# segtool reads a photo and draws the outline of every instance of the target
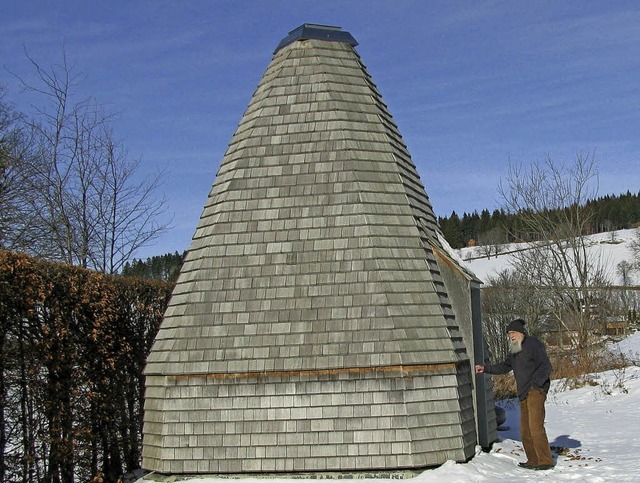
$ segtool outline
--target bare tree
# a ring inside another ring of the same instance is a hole
[[[0,90],[0,247],[7,245],[7,237],[8,227],[14,214],[12,203],[10,190],[13,184],[11,179],[15,170],[15,156],[14,152],[16,147],[18,134],[15,125],[15,121],[16,117],[11,108],[3,102],[3,92]]]
[[[515,318],[523,318],[526,322],[526,326],[529,333],[536,336],[540,334],[548,308],[543,290],[531,283],[526,273],[519,273],[513,270],[505,269],[493,277],[489,277],[487,286],[482,291],[483,330],[494,362],[502,360],[508,355],[509,347],[505,332],[505,328],[509,322]]]
[[[505,233],[503,229],[499,227],[495,227],[483,233],[478,236],[478,242],[480,246],[480,250],[483,255],[490,259],[492,255],[496,257],[500,254],[502,248],[502,244],[505,243]]]
[[[640,228],[636,230],[635,235],[629,246],[632,252],[633,258],[632,264],[636,270],[640,270]]]
[[[104,161],[98,166],[97,175],[94,179],[95,201],[92,205],[92,210],[96,217],[94,228],[95,236],[92,241],[91,262],[94,267],[106,273],[120,272],[126,262],[131,259],[135,251],[157,238],[166,231],[167,223],[158,222],[164,211],[164,200],[159,199],[155,194],[161,182],[161,174],[138,182],[135,178],[138,161],[129,159],[126,150],[113,136],[110,131],[104,131],[103,136],[103,145]]]
[[[507,211],[517,216],[521,232],[513,234],[514,238],[538,240],[514,254],[514,269],[520,273],[526,273],[533,284],[542,288],[553,303],[556,318],[573,338],[573,343],[580,348],[587,347],[600,315],[598,305],[603,298],[600,289],[609,285],[607,262],[588,250],[589,242],[585,235],[590,233],[594,213],[589,210],[587,201],[596,197],[598,176],[593,156],[578,155],[574,163],[568,167],[547,157],[544,163],[533,163],[527,171],[519,165],[510,165],[505,185],[501,184],[499,190]]]
[[[624,287],[631,285],[632,279],[632,274],[635,270],[634,264],[626,260],[623,260],[617,264],[616,269],[616,273],[620,276],[622,284]]]
[[[0,85],[0,247],[24,252],[31,244],[30,232],[31,221],[30,212],[27,201],[32,196],[27,191],[24,181],[28,176],[29,159],[33,156],[32,149],[32,133],[24,122],[20,113],[14,110],[10,104],[4,101],[4,91]]]
[[[23,181],[27,191],[34,194],[28,198],[34,233],[40,234],[31,240],[29,253],[109,273],[117,272],[133,255],[136,250],[156,239],[167,230],[169,222],[159,220],[165,212],[165,200],[156,195],[164,173],[137,180],[138,160],[131,160],[120,142],[115,140],[112,127],[114,116],[104,112],[93,98],[76,100],[76,92],[83,79],[68,60],[63,49],[61,62],[46,69],[26,53],[27,58],[35,70],[36,78],[34,82],[28,82],[19,77],[24,89],[38,96],[43,100],[29,124],[35,135],[36,155],[32,156]]]

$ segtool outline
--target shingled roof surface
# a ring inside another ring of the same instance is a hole
[[[412,364],[457,361],[455,330],[451,325],[446,297],[434,268],[427,240],[437,241],[435,218],[415,167],[380,95],[353,49],[345,44],[310,40],[298,42],[279,52],[264,76],[230,144],[209,197],[149,361],[147,372],[164,374],[285,370]]]
[[[352,44],[306,38],[286,45],[275,53],[229,145],[208,198],[168,308],[147,363],[147,459],[162,458],[160,435],[174,430],[157,429],[163,420],[190,421],[186,413],[198,409],[197,401],[182,405],[166,402],[160,378],[245,378],[255,374],[274,374],[279,378],[374,371],[404,367],[449,374],[451,380],[436,379],[432,402],[440,399],[450,413],[439,417],[466,425],[465,431],[445,430],[438,438],[453,438],[469,433],[469,406],[470,382],[455,366],[468,359],[431,246],[440,247],[435,216],[415,167],[388,110]],[[220,471],[265,470],[259,466],[216,466],[207,463],[188,468]],[[433,461],[424,458],[418,463],[394,458],[382,466],[425,464]],[[460,376],[465,383],[462,397],[457,393]],[[315,462],[302,465],[302,469],[318,469]],[[153,467],[161,472],[175,467],[158,465]],[[408,446],[400,450],[405,455],[416,451]],[[344,462],[343,466],[377,465]]]

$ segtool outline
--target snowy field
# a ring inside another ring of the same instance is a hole
[[[621,284],[621,278],[616,269],[619,263],[623,261],[631,262],[633,257],[629,244],[636,236],[638,229],[617,230],[619,231],[596,234],[588,237],[588,256],[590,260],[599,260],[603,267],[607,267],[607,275],[612,284]],[[479,279],[486,282],[488,277],[495,276],[501,271],[509,267],[514,253],[523,248],[527,244],[508,244],[499,246],[500,253],[497,257],[493,254],[489,258],[485,255],[486,249],[480,246],[460,249],[455,251],[459,258],[461,258]],[[635,272],[631,278],[633,284],[640,284],[640,272]]]

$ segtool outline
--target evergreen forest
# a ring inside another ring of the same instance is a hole
[[[508,213],[501,209],[496,209],[491,213],[485,208],[480,214],[476,211],[470,214],[465,213],[460,217],[454,210],[449,217],[439,217],[438,221],[446,239],[453,248],[457,249],[472,245],[489,245],[509,243],[515,241],[531,241],[536,239],[536,234],[527,232],[519,221],[519,213]],[[588,201],[585,208],[590,220],[587,232],[582,234],[586,235],[636,227],[640,225],[640,191],[635,194],[628,192],[621,195],[609,195]]]
[[[176,250],[173,254],[169,253],[162,255],[154,256],[150,257],[145,260],[135,259],[131,262],[127,262],[124,266],[122,272],[122,276],[127,276],[158,280],[162,280],[172,282],[176,281],[186,253],[179,254]]]

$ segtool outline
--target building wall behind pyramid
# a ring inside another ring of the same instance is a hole
[[[432,208],[404,143],[381,97],[353,47],[350,43],[303,38],[276,51],[231,141],[208,198],[168,308],[147,363],[143,467],[162,473],[224,473],[415,468],[470,458],[477,443],[469,356],[433,251],[441,246]]]

